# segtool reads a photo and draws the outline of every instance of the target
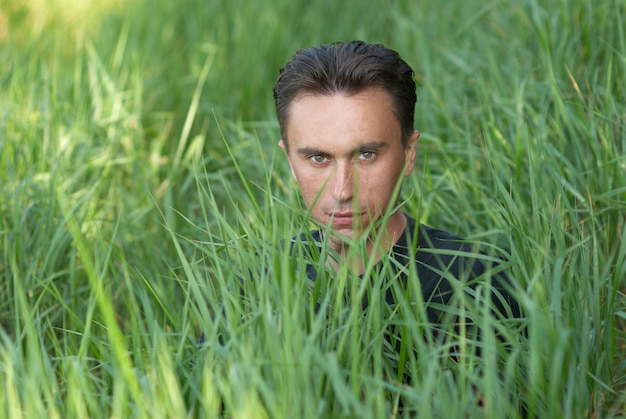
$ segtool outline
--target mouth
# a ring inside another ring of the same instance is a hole
[[[336,211],[328,214],[334,226],[350,226],[354,224],[358,220],[359,220],[362,214],[358,213],[355,213],[351,211]]]

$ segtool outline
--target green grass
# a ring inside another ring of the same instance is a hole
[[[535,417],[620,417],[626,415],[626,62],[625,3],[620,0],[389,2],[203,1],[37,1],[5,0],[0,7],[0,246],[0,417],[388,417],[393,416],[400,399],[423,417],[516,417],[521,401]],[[528,340],[467,300],[467,311],[487,330],[495,327],[514,343],[504,354],[493,332],[485,335],[482,360],[471,354],[477,343],[461,332],[441,342],[425,339],[423,307],[399,306],[407,346],[399,361],[387,350],[381,331],[389,324],[386,308],[375,299],[363,318],[357,302],[362,294],[381,292],[343,270],[334,281],[319,281],[312,288],[283,240],[310,227],[281,149],[270,91],[279,67],[300,47],[355,37],[385,44],[399,51],[415,69],[419,86],[415,126],[422,132],[416,170],[404,187],[405,209],[427,224],[453,231],[508,259],[507,266],[518,284],[517,294],[527,313]],[[415,385],[404,386],[392,366],[411,371]],[[451,345],[465,349],[455,364],[446,355]],[[241,298],[237,277],[249,274],[257,279],[243,283],[247,298]],[[314,296],[320,300],[326,316],[313,316]],[[208,337],[201,349],[195,341],[202,332]]]

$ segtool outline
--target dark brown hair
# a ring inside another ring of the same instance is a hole
[[[350,41],[323,45],[300,50],[280,69],[280,73],[273,90],[277,116],[283,139],[287,147],[286,132],[289,114],[289,107],[293,100],[303,94],[331,95],[341,93],[350,95],[358,93],[368,88],[375,87],[385,90],[390,96],[393,102],[393,110],[401,125],[402,141],[405,146],[414,128],[414,111],[416,100],[414,73],[410,66],[400,57],[398,53],[379,44],[370,44],[360,41]]]

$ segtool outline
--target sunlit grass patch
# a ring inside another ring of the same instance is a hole
[[[27,37],[37,37],[44,36],[47,32],[62,29],[66,36],[67,43],[73,43],[77,37],[95,34],[100,28],[99,24],[103,15],[124,10],[128,3],[120,0],[13,0],[6,0],[0,8],[0,21],[6,24],[1,26],[0,42],[5,41],[9,38],[20,39]]]

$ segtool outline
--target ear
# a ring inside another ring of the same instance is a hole
[[[410,175],[414,169],[414,167],[416,156],[416,148],[420,135],[419,131],[415,130],[411,135],[407,143],[405,150],[405,158],[406,168],[404,173],[405,177]]]
[[[291,160],[288,152],[286,143],[285,143],[284,139],[281,138],[278,143],[278,146],[284,150],[287,156],[288,162],[290,166],[291,172],[293,179],[297,181]]]

